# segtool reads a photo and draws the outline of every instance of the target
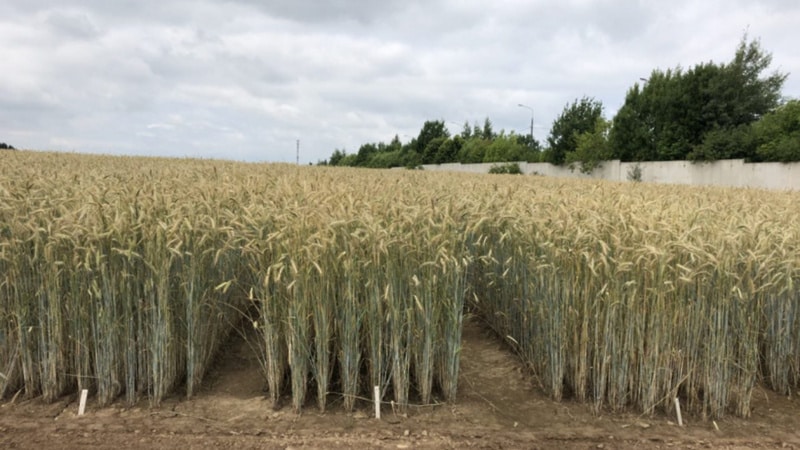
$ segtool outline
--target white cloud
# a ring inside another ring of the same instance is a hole
[[[611,115],[622,104],[627,89],[652,70],[730,59],[743,32],[761,39],[763,48],[774,54],[774,67],[791,73],[783,92],[800,97],[800,58],[794,49],[800,35],[800,5],[788,0],[691,2],[684,0],[669,5],[635,0],[499,0],[373,1],[339,0],[330,2],[227,0],[139,2],[12,0],[0,4],[0,51],[5,70],[0,71],[0,139],[18,147],[115,153],[234,158],[248,160],[294,161],[295,141],[300,138],[303,162],[326,158],[336,147],[355,152],[360,144],[416,134],[426,119],[441,119],[458,124],[491,118],[496,127],[523,132],[529,126],[530,112],[517,107],[520,102],[534,107],[537,138],[544,139],[550,125],[566,103],[587,94],[602,100]]]

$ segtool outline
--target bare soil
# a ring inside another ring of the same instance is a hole
[[[312,398],[301,416],[293,413],[287,400],[282,408],[274,411],[264,392],[265,384],[256,361],[243,338],[232,338],[217,366],[211,369],[201,392],[190,400],[177,395],[168,399],[158,408],[150,408],[146,402],[130,409],[121,405],[98,409],[90,401],[85,416],[77,416],[77,394],[50,405],[37,400],[8,400],[0,406],[0,449],[142,448],[155,449],[214,448],[248,449],[331,448],[441,449],[448,448],[539,448],[543,449],[716,448],[800,448],[800,400],[777,395],[765,389],[756,389],[753,414],[749,419],[727,418],[713,422],[690,416],[684,418],[685,426],[679,428],[675,418],[662,415],[642,416],[634,413],[594,415],[589,405],[550,401],[509,348],[473,319],[465,324],[457,403],[413,408],[405,415],[393,413],[390,407],[383,407],[381,420],[374,419],[372,406],[365,400],[354,413],[343,412],[340,401],[333,401],[326,413],[319,413]]]

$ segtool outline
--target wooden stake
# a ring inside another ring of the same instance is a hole
[[[376,419],[380,419],[380,387],[378,386],[374,386],[374,397],[375,413],[375,417]]]
[[[676,411],[678,424],[679,426],[683,426],[681,411],[679,400],[676,396],[675,396],[674,401],[676,407]]]
[[[87,389],[83,389],[81,392],[80,400],[79,405],[78,416],[80,416],[84,415],[85,411],[86,403],[87,399],[88,391]]]

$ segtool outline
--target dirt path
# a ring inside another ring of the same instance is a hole
[[[328,412],[321,415],[311,403],[300,417],[286,407],[274,412],[264,396],[264,384],[256,360],[243,340],[232,340],[218,366],[211,369],[201,392],[191,400],[175,397],[168,399],[159,409],[151,409],[145,404],[132,408],[116,407],[97,409],[90,404],[84,417],[77,417],[76,395],[51,405],[44,405],[38,400],[9,402],[0,406],[0,448],[70,449],[113,448],[179,449],[188,448],[384,448],[391,449],[414,448],[430,449],[453,448],[537,448],[562,450],[576,448],[800,448],[800,401],[778,396],[761,389],[753,399],[755,409],[751,420],[729,419],[717,421],[718,432],[711,423],[687,416],[687,426],[679,427],[663,416],[643,417],[633,414],[593,415],[589,407],[571,402],[555,403],[545,397],[509,349],[472,319],[465,326],[458,402],[454,405],[442,405],[412,409],[407,417],[396,415],[386,408],[380,421],[370,418],[371,408],[366,402],[354,413],[344,413],[336,401]]]

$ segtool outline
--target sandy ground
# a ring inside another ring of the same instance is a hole
[[[407,415],[394,414],[389,406],[383,409],[381,420],[372,419],[372,406],[365,400],[354,413],[343,412],[340,401],[333,400],[327,413],[319,413],[312,400],[301,415],[294,414],[288,405],[276,411],[264,396],[264,382],[245,342],[233,338],[220,363],[209,372],[202,392],[190,400],[177,396],[167,399],[158,409],[150,409],[146,403],[129,409],[121,405],[98,409],[89,402],[86,415],[78,417],[76,394],[48,406],[37,399],[8,401],[0,406],[0,449],[62,449],[113,448],[172,449],[196,448],[267,449],[327,448],[434,449],[459,448],[519,449],[660,448],[690,449],[711,448],[781,448],[800,449],[800,399],[778,396],[766,389],[756,389],[753,416],[747,420],[730,418],[712,422],[689,416],[684,427],[676,426],[674,417],[627,414],[594,415],[589,406],[571,402],[555,403],[547,398],[508,348],[472,319],[465,327],[458,403],[412,408]]]

